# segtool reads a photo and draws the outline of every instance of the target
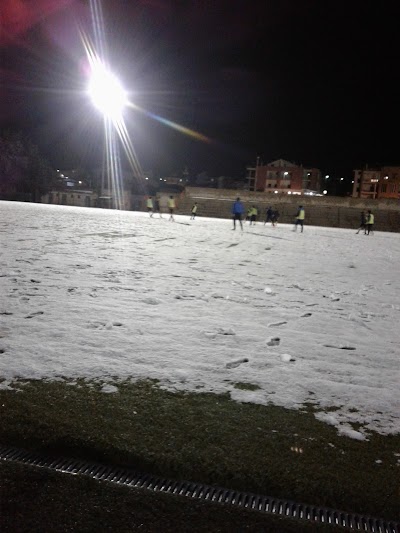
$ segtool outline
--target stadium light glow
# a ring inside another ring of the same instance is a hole
[[[121,118],[123,109],[128,103],[127,95],[118,79],[109,71],[105,67],[99,60],[93,66],[88,92],[96,108],[104,114],[109,119],[116,121]]]

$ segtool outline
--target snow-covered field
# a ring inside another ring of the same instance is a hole
[[[261,224],[233,232],[231,221],[176,216],[176,223],[139,213],[4,202],[0,202],[0,388],[19,388],[19,379],[89,378],[103,381],[105,391],[117,390],[119,379],[157,378],[165,388],[195,391],[229,392],[234,400],[298,409],[308,402],[318,407],[316,417],[338,428],[339,433],[363,440],[371,430],[384,434],[400,433],[400,234],[376,232],[374,236],[355,235],[355,231],[307,226],[301,235],[285,224],[275,228]],[[237,382],[259,386],[255,391],[235,389]],[[362,425],[356,432],[352,427],[353,423]]]

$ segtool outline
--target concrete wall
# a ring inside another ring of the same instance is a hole
[[[219,218],[230,218],[232,203],[239,195],[246,208],[253,204],[257,206],[259,210],[258,220],[264,220],[265,209],[270,205],[280,211],[280,222],[287,223],[293,223],[299,205],[303,205],[306,212],[306,224],[312,225],[348,228],[358,228],[361,210],[371,209],[375,216],[375,229],[379,231],[389,231],[400,232],[400,204],[398,200],[385,199],[375,200],[346,197],[339,197],[293,196],[285,194],[273,194],[231,190],[199,188],[188,187],[185,195],[179,205],[177,212],[189,215],[194,202],[198,202],[198,215]]]
[[[97,205],[97,194],[91,191],[77,190],[68,190],[66,191],[52,191],[45,195],[41,196],[41,203],[60,205],[65,205],[83,207],[93,207]]]

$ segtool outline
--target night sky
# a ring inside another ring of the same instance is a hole
[[[399,132],[400,122],[400,10],[398,2],[295,0],[260,1],[254,0],[144,1],[102,0],[109,58],[115,72],[129,91],[131,100],[152,113],[202,133],[212,140],[208,143],[193,139],[133,110],[126,112],[127,127],[143,168],[164,174],[179,172],[187,165],[192,176],[204,170],[211,176],[244,176],[246,166],[260,157],[265,161],[282,158],[320,168],[325,173],[351,177],[352,169],[364,164],[400,164]],[[1,128],[10,127],[26,131],[56,168],[98,165],[102,160],[102,120],[84,92],[87,85],[84,49],[79,34],[93,35],[89,2],[74,0],[1,0],[2,11],[0,41],[1,64],[0,111]]]

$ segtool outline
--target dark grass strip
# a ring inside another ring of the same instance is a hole
[[[343,528],[297,522],[286,518],[264,515],[254,512],[226,507],[199,501],[183,500],[175,496],[139,491],[92,480],[81,476],[68,476],[15,464],[0,463],[0,481],[1,499],[0,530],[4,533],[32,533],[77,531],[82,532],[102,531],[135,532],[153,532],[174,533],[179,532],[250,533],[307,533],[328,531],[334,533],[345,532]]]
[[[30,382],[21,387],[21,392],[0,391],[1,418],[0,444],[13,446],[129,467],[169,478],[184,479],[256,493],[273,494],[276,498],[309,502],[319,506],[342,509],[347,512],[378,516],[388,520],[399,521],[398,460],[394,453],[399,453],[400,438],[373,435],[368,443],[337,436],[335,429],[316,420],[312,412],[292,411],[273,406],[260,406],[233,402],[226,395],[172,393],[160,389],[153,383],[115,383],[120,391],[115,394],[99,393],[100,385],[82,382],[73,386],[58,382]]]

